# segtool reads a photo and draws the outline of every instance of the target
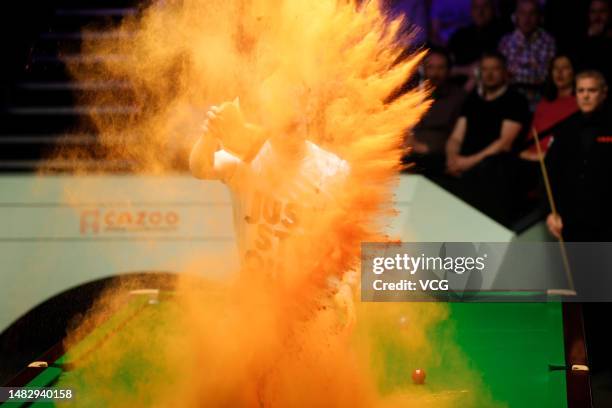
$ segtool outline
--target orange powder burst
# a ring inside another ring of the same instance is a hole
[[[383,231],[393,213],[393,193],[400,168],[404,134],[428,109],[427,91],[413,90],[385,104],[385,100],[414,72],[424,53],[402,58],[401,20],[389,21],[376,2],[365,2],[359,7],[336,0],[179,0],[154,3],[114,29],[127,34],[103,43],[85,41],[82,52],[87,55],[122,55],[121,59],[109,58],[87,71],[81,65],[69,67],[77,80],[119,80],[129,85],[129,91],[98,93],[87,105],[126,104],[139,108],[137,113],[120,116],[99,115],[93,111],[89,118],[101,135],[96,157],[128,162],[133,173],[164,174],[184,167],[209,107],[239,98],[246,120],[271,134],[286,131],[288,124],[302,124],[306,135],[286,133],[285,138],[304,137],[346,161],[351,169],[347,178],[326,192],[331,196],[324,213],[304,214],[301,223],[303,233],[288,237],[291,256],[285,256],[281,283],[270,285],[268,280],[250,277],[223,286],[221,299],[212,301],[193,274],[213,263],[209,259],[194,263],[194,270],[185,271],[176,288],[176,314],[159,325],[165,327],[162,334],[143,330],[134,334],[124,348],[106,354],[103,366],[84,373],[85,383],[96,385],[100,406],[140,406],[144,404],[165,407],[287,407],[456,406],[492,406],[464,362],[453,364],[471,391],[469,400],[451,394],[437,398],[423,389],[382,392],[379,386],[381,375],[376,364],[377,344],[366,333],[377,330],[380,336],[394,337],[410,354],[435,360],[435,352],[425,333],[448,316],[443,304],[358,306],[356,332],[341,329],[328,285],[329,278],[358,267],[361,242],[388,240]],[[113,377],[128,349],[148,350],[151,343],[162,344],[154,351],[156,363],[175,375],[170,383],[149,377],[128,392],[104,389],[105,380]],[[385,324],[401,315],[415,315],[411,335],[396,335]],[[267,182],[282,195],[283,183],[292,173],[288,170]],[[59,148],[59,156],[76,159],[91,153]],[[96,321],[107,309],[100,307],[87,319]],[[102,305],[111,301],[117,289],[99,301]]]

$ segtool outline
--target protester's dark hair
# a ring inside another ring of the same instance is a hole
[[[543,97],[549,101],[557,100],[558,94],[558,90],[554,82],[553,76],[552,72],[553,72],[554,63],[558,60],[562,58],[566,58],[570,63],[574,72],[575,77],[575,64],[571,56],[567,54],[558,54],[551,60],[549,64],[547,78],[544,86]]]

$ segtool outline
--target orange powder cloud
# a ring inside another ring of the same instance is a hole
[[[88,105],[125,104],[139,108],[137,112],[123,115],[102,115],[92,110],[89,120],[101,135],[96,152],[59,148],[56,157],[71,159],[94,157],[127,163],[130,172],[161,175],[185,169],[189,151],[202,132],[200,128],[208,108],[239,97],[245,118],[271,135],[286,128],[286,123],[300,123],[306,130],[306,138],[346,161],[351,171],[345,179],[331,185],[324,213],[304,212],[301,221],[303,233],[287,237],[288,256],[283,259],[283,278],[273,284],[256,274],[226,283],[204,284],[198,273],[219,260],[203,259],[193,262],[193,270],[184,271],[176,284],[174,299],[151,325],[134,330],[120,348],[104,350],[104,358],[79,365],[82,392],[101,406],[260,407],[345,407],[400,406],[415,407],[493,406],[488,396],[457,350],[455,367],[462,381],[454,388],[469,390],[467,397],[460,392],[442,394],[423,388],[382,386],[386,377],[380,339],[388,339],[416,362],[441,364],[426,333],[448,317],[441,304],[363,305],[357,301],[357,326],[353,331],[342,327],[342,311],[335,309],[329,279],[358,268],[361,242],[389,240],[383,231],[393,215],[393,192],[399,176],[404,132],[413,126],[428,108],[427,90],[413,90],[387,103],[385,99],[413,73],[423,56],[423,52],[401,59],[406,39],[399,34],[402,21],[388,21],[377,2],[365,2],[359,7],[336,0],[179,0],[153,3],[114,28],[125,35],[111,41],[83,43],[83,55],[116,56],[86,70],[81,64],[69,67],[77,80],[117,80],[128,84],[128,90],[106,91],[84,97]],[[120,280],[110,289],[70,338],[110,313],[126,283]],[[135,350],[142,354],[143,370],[140,380],[123,389],[114,380],[121,372],[125,359]],[[291,168],[267,181],[280,195]],[[403,316],[413,316],[410,331],[398,331],[396,323]],[[77,168],[77,173],[101,168]],[[305,137],[288,132],[285,137]]]

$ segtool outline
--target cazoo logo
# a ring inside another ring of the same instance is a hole
[[[80,233],[83,235],[91,233],[96,234],[108,232],[138,232],[161,231],[172,231],[177,230],[180,222],[179,214],[175,211],[147,210],[129,210],[107,209],[92,209],[88,210],[83,210],[80,214]]]

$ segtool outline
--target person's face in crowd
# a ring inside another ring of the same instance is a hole
[[[492,5],[490,0],[473,0],[471,6],[471,13],[472,19],[474,23],[477,27],[482,27],[488,25],[493,19],[494,14]]]
[[[567,57],[559,57],[554,60],[552,68],[552,75],[553,81],[557,89],[564,89],[571,88],[574,80],[574,71],[572,65],[570,61]]]
[[[429,81],[432,86],[437,87],[443,83],[448,79],[449,75],[449,69],[447,61],[445,57],[437,53],[433,53],[428,55],[424,62],[424,77]]]
[[[482,85],[486,91],[493,91],[498,89],[505,85],[507,80],[507,72],[502,62],[496,58],[483,58],[480,65],[480,70]]]
[[[595,0],[591,2],[589,10],[589,26],[593,29],[594,33],[601,33],[608,26],[610,18],[610,11],[608,3],[604,1],[599,0]]]
[[[525,1],[519,1],[516,11],[515,15],[516,19],[516,25],[519,30],[525,35],[529,35],[534,32],[537,28],[539,23],[539,13],[537,7],[533,2]]]
[[[576,90],[577,103],[580,110],[584,113],[590,113],[597,109],[604,101],[607,95],[607,91],[603,84],[596,78],[586,77],[577,79]]]

